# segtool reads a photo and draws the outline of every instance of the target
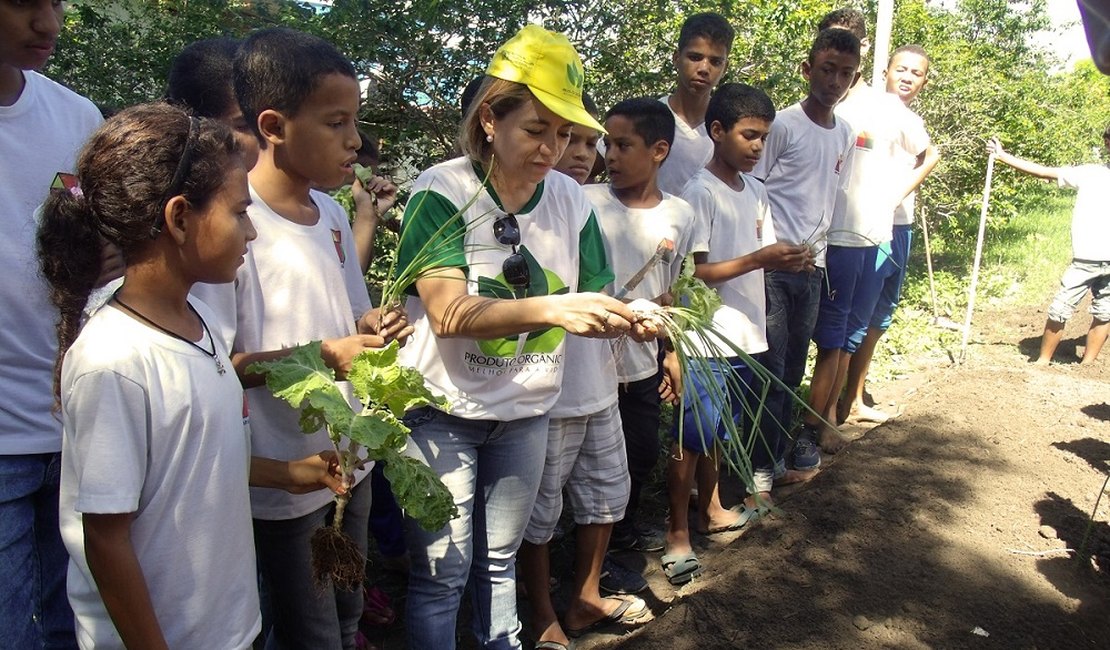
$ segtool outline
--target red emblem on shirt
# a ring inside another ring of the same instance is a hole
[[[345,265],[345,253],[342,241],[342,231],[333,229],[331,230],[334,247],[341,265]]]

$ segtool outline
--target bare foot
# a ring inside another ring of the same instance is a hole
[[[818,443],[823,453],[831,454],[835,454],[842,450],[850,442],[840,432],[838,429],[831,427],[822,427],[818,439]]]
[[[737,524],[741,521],[741,516],[733,510],[728,510],[722,509],[720,513],[712,516],[699,517],[699,525],[698,532],[702,535],[731,530],[740,528]]]
[[[768,509],[774,507],[774,503],[770,492],[766,491],[753,495],[749,495],[744,501],[744,507],[750,509]]]
[[[859,422],[868,422],[880,424],[892,419],[898,414],[891,414],[872,407],[865,404],[857,404],[849,414],[848,419],[852,419]]]
[[[1051,359],[1039,358],[1033,362],[1033,365],[1042,366],[1046,366],[1050,364]]]
[[[782,486],[805,482],[810,480],[816,476],[820,470],[816,467],[815,469],[806,471],[793,469],[787,469],[785,473],[780,477],[774,480],[774,486]]]

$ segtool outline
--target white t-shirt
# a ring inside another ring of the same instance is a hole
[[[688,184],[683,197],[694,208],[695,222],[691,253],[706,252],[708,262],[720,262],[749,254],[776,242],[775,228],[766,190],[758,180],[747,174],[741,174],[745,190],[737,192],[704,168]],[[767,351],[764,271],[757,269],[713,286],[720,296],[723,304],[714,315],[714,327],[736,347],[751,355]],[[711,334],[705,342],[694,336],[695,348],[704,356],[710,356],[707,343],[716,347],[719,355],[736,356],[728,347]]]
[[[36,210],[46,199],[56,172],[74,173],[78,150],[103,120],[92,102],[37,73],[26,70],[24,91],[11,106],[0,106],[0,230],[0,259],[4,260],[4,272],[0,287],[0,389],[5,397],[0,404],[0,455],[31,454],[57,452],[61,447],[61,425],[51,411],[53,404],[53,371],[57,348],[56,330],[57,312],[49,300],[47,284],[40,274],[35,241],[37,226]]]
[[[689,204],[677,197],[664,192],[660,203],[653,208],[628,208],[614,195],[609,185],[596,184],[583,187],[593,205],[604,237],[606,256],[610,263],[615,279],[609,293],[613,293],[642,268],[655,252],[661,240],[668,239],[675,244],[670,264],[658,263],[626,297],[630,300],[640,298],[653,300],[668,291],[681,270],[682,259],[689,253],[694,223],[694,215]],[[658,369],[657,353],[659,345],[653,341],[639,343],[629,340],[623,343],[618,356],[617,369],[619,382],[624,383],[642,380],[655,375]]]
[[[657,181],[658,187],[663,191],[676,196],[680,195],[689,179],[710,161],[714,149],[712,140],[708,134],[705,123],[692,127],[672,109],[669,103],[669,96],[664,96],[658,99],[675,115],[675,135],[668,156],[658,170]]]
[[[356,320],[371,308],[345,210],[326,194],[312,190],[311,197],[319,211],[319,220],[314,226],[297,225],[273,211],[252,188],[248,213],[259,236],[251,243],[243,265],[239,268],[235,286],[236,297],[235,352],[254,352],[284,349],[319,340],[356,334]],[[299,411],[272,395],[268,387],[262,386],[247,390],[251,411],[252,447],[257,456],[282,460],[299,459],[333,446],[324,429],[307,436],[299,428]],[[253,517],[266,520],[292,519],[313,512],[330,502],[334,496],[326,490],[300,495],[269,488],[251,488]],[[211,285],[207,292],[226,292],[226,285]],[[369,470],[369,466],[355,473],[356,484]],[[357,404],[346,383],[341,383],[353,405]],[[226,323],[217,328],[223,333],[229,327]],[[206,290],[196,284],[193,291]]]
[[[817,247],[817,266],[824,267],[824,241],[830,225],[841,174],[849,167],[854,143],[851,130],[844,120],[837,119],[833,128],[827,129],[812,122],[799,103],[780,111],[774,121],[760,159],[751,175],[764,179],[778,238],[793,244],[806,242]]]
[[[528,333],[495,339],[439,338],[433,333],[422,301],[411,286],[405,309],[416,330],[401,352],[400,362],[420,370],[433,393],[447,397],[451,414],[468,419],[509,421],[548,413],[558,397],[563,376],[566,332],[559,327],[548,327]],[[404,229],[398,255],[398,269],[411,262],[425,244],[435,251],[440,267],[460,268],[466,276],[468,293],[493,298],[514,299],[514,292],[503,279],[502,265],[512,252],[511,246],[499,243],[492,232],[495,219],[505,215],[494,195],[483,184],[471,161],[460,157],[434,166],[418,176],[404,216]],[[598,291],[612,280],[593,209],[578,185],[569,177],[552,170],[529,201],[515,216],[520,228],[521,242],[516,248],[527,259],[531,280],[521,298],[574,291]],[[462,218],[454,217],[473,199]]]
[[[249,648],[261,626],[249,498],[247,489],[251,451],[242,389],[221,343],[214,347],[228,372],[220,376],[211,357],[184,342],[153,329],[113,307],[105,307],[92,317],[66,355],[62,380],[62,414],[64,429],[59,517],[62,536],[70,556],[67,591],[75,615],[78,641],[82,648],[123,648],[122,642],[104,606],[85,557],[82,513],[115,514],[134,513],[129,534],[162,629],[171,648]],[[190,301],[207,324],[214,318],[203,302]],[[208,336],[196,344],[206,349],[214,344]]]
[[[893,224],[898,225],[911,225],[914,221],[916,190],[905,197],[896,209]],[[905,151],[897,151],[898,162],[908,174],[912,174],[917,165],[917,155],[910,156]],[[931,143],[931,139],[928,135],[922,118],[911,110],[907,108],[914,124],[912,128],[926,134],[925,146],[922,151],[928,148]]]
[[[890,241],[895,210],[901,203],[903,190],[911,173],[904,164],[907,157],[914,161],[929,146],[929,137],[919,119],[895,95],[865,86],[852,92],[835,110],[837,118],[846,121],[852,129],[855,142],[851,164],[838,191],[828,238],[829,244],[852,247],[874,246]]]
[[[1110,205],[1110,166],[1093,164],[1061,168],[1058,183],[1060,187],[1075,187],[1078,192],[1072,215],[1072,233],[1073,255],[1075,259],[1094,261],[1110,261],[1110,219],[1107,210]]]
[[[580,417],[597,413],[617,402],[618,398],[618,387],[617,370],[614,348],[618,350],[633,342],[629,339],[597,339],[568,335],[565,344],[564,370],[561,390],[556,402],[549,412],[552,418]]]

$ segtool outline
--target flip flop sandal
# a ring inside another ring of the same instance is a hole
[[[695,553],[693,551],[686,553],[664,555],[661,560],[664,573],[671,584],[677,586],[685,584],[701,574],[703,569]]]
[[[618,600],[622,603],[607,615],[581,628],[565,628],[564,631],[569,638],[577,638],[587,633],[609,625],[627,625],[634,624],[649,612],[645,601],[638,597],[629,595],[607,596],[604,600]]]
[[[764,512],[758,508],[749,508],[745,505],[741,505],[738,510],[734,510],[738,515],[738,519],[730,525],[712,528],[703,532],[699,531],[700,534],[708,536],[720,533],[733,532],[741,529],[751,522],[759,518]]]

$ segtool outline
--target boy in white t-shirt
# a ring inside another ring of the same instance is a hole
[[[705,113],[712,92],[725,72],[735,33],[724,17],[716,13],[708,12],[693,15],[685,20],[680,30],[677,46],[672,58],[677,78],[675,91],[658,99],[669,107],[675,118],[675,136],[669,153],[659,170],[658,185],[661,190],[677,196],[691,177],[706,165],[712,155],[713,147],[706,130]]]
[[[564,364],[575,372],[565,372],[559,397],[549,412],[547,451],[541,482],[519,553],[519,574],[527,589],[533,635],[538,647],[564,647],[569,639],[606,624],[635,625],[649,612],[644,600],[633,595],[648,586],[640,575],[608,558],[606,551],[613,524],[624,516],[630,485],[626,453],[618,403],[616,361],[611,340],[567,336]],[[562,622],[558,620],[550,593],[550,559],[548,547],[562,512],[564,491],[569,498],[575,522],[573,588]],[[585,125],[572,126],[569,144],[554,169],[584,185],[594,169],[600,132]],[[591,98],[583,92],[582,103],[591,116],[599,115]],[[602,598],[602,591],[617,595]]]
[[[819,350],[809,405],[824,417],[825,423],[811,413],[806,413],[801,437],[821,440],[825,449],[832,453],[847,442],[836,427],[838,399],[846,378],[851,359],[864,338],[884,284],[883,263],[889,254],[895,208],[916,186],[910,187],[911,172],[901,162],[904,157],[923,158],[930,141],[920,120],[893,95],[870,87],[858,76],[845,99],[836,106],[835,116],[849,123],[854,137],[854,149],[837,195],[828,237],[826,279],[813,338]],[[866,55],[866,30],[862,14],[852,8],[831,13],[820,25],[849,31],[861,41],[861,55]]]
[[[670,264],[657,264],[624,298],[669,301],[669,289],[680,270],[681,261],[688,249],[694,218],[687,203],[659,189],[656,183],[660,163],[666,159],[675,130],[673,114],[662,104],[648,97],[620,101],[606,114],[605,161],[611,184],[586,186],[604,234],[606,253],[615,276],[614,292],[642,268],[665,238],[675,245]],[[619,404],[632,486],[625,516],[615,527],[610,544],[611,550],[662,551],[662,540],[639,526],[638,507],[641,493],[659,459],[660,394],[680,385],[676,356],[668,353],[660,366],[658,343],[627,341],[618,356]]]
[[[837,424],[854,417],[857,421],[884,422],[892,416],[875,408],[866,401],[866,380],[872,358],[879,340],[891,325],[894,311],[898,304],[908,265],[912,236],[914,207],[916,190],[936,166],[940,158],[939,150],[930,143],[926,132],[926,148],[922,153],[912,155],[904,150],[896,150],[896,164],[904,173],[903,179],[913,188],[895,210],[891,242],[881,250],[885,253],[880,260],[879,274],[883,279],[877,303],[872,313],[865,336],[850,360],[844,394],[837,407]],[[929,59],[924,49],[917,45],[905,45],[896,49],[891,57],[886,72],[886,92],[898,98],[907,109],[926,84],[929,67]],[[910,110],[909,118],[919,133],[925,133],[923,120]]]
[[[766,351],[764,269],[781,269],[798,272],[812,266],[813,258],[807,245],[777,243],[770,208],[764,187],[748,174],[760,156],[776,112],[764,92],[743,84],[727,84],[718,89],[709,104],[706,116],[715,151],[707,167],[690,179],[683,196],[695,210],[695,224],[691,249],[696,265],[695,275],[717,290],[723,303],[714,316],[714,326],[729,343],[754,356]],[[776,446],[778,427],[764,427],[764,441],[754,441],[751,461],[756,474],[755,495],[737,512],[726,510],[720,504],[718,489],[717,437],[726,436],[725,417],[756,435],[759,423],[745,422],[745,403],[756,388],[754,374],[726,342],[712,340],[696,343],[707,347],[699,351],[704,357],[728,356],[726,364],[708,359],[712,374],[709,378],[692,371],[682,399],[683,434],[676,442],[668,464],[669,523],[666,552],[662,558],[663,570],[672,584],[683,584],[699,574],[702,568],[691,546],[688,519],[689,497],[697,470],[699,508],[698,517],[699,533],[710,534],[739,529],[754,516],[760,506],[769,505],[774,469],[773,450]],[[727,395],[731,404],[723,405],[709,395]]]
[[[1090,311],[1092,318],[1080,364],[1089,364],[1095,361],[1110,331],[1110,222],[1106,215],[1106,206],[1110,204],[1110,165],[1090,164],[1068,167],[1047,167],[1006,152],[996,137],[988,143],[988,152],[996,155],[997,160],[1023,172],[1042,178],[1057,181],[1060,187],[1071,187],[1079,190],[1072,216],[1073,259],[1061,278],[1061,286],[1049,308],[1037,364],[1048,365],[1062,337],[1064,325],[1088,289],[1093,295]],[[1103,145],[1110,151],[1110,123],[1103,131]]]
[[[810,339],[814,330],[824,276],[826,239],[843,168],[852,152],[852,132],[846,122],[835,117],[832,110],[859,75],[860,41],[846,30],[832,29],[819,32],[801,69],[809,84],[808,97],[778,113],[761,157],[752,174],[764,180],[779,240],[807,244],[815,249],[817,272],[770,271],[765,275],[768,309],[767,335],[769,349],[765,366],[795,392],[804,374]],[[772,386],[767,406],[788,435],[793,427],[793,407],[784,390]],[[799,470],[815,470],[821,461],[816,440],[800,435],[795,442],[794,465]],[[817,394],[824,395],[835,378],[835,365],[828,371],[830,352],[819,358],[813,379]],[[841,443],[831,439],[819,441],[833,452]]]
[[[245,373],[249,364],[279,357],[295,346],[321,338],[325,361],[342,377],[354,356],[367,347],[379,347],[394,334],[404,334],[406,325],[391,318],[379,333],[377,312],[371,309],[346,211],[327,195],[311,188],[337,186],[350,174],[360,141],[356,126],[360,95],[356,75],[348,59],[322,39],[281,27],[257,32],[245,41],[235,61],[235,91],[246,119],[262,145],[258,161],[249,176],[252,203],[247,210],[259,234],[237,275],[235,339],[232,360],[249,392],[252,424],[251,447],[254,454],[277,459],[292,459],[331,445],[324,430],[308,436],[300,431],[298,412],[271,395],[260,376]],[[259,567],[272,624],[269,641],[281,647],[353,648],[363,605],[362,590],[349,592],[315,586],[309,557],[309,538],[331,516],[334,505],[329,494],[292,495],[271,489],[252,488],[251,500]],[[357,472],[343,519],[343,530],[366,552],[370,495],[369,467]]]
[[[0,648],[75,647],[73,615],[66,597],[67,554],[58,529],[59,472],[63,430],[53,411],[52,377],[57,347],[55,329],[58,313],[52,306],[35,257],[36,209],[45,201],[57,172],[73,172],[77,151],[102,120],[97,108],[88,100],[34,71],[45,65],[57,41],[63,20],[63,3],[35,0],[27,2],[0,2],[0,219],[5,237],[0,238],[0,254],[6,265],[0,288],[0,384],[5,396],[0,412],[0,528],[0,591],[4,595],[0,609]]]

